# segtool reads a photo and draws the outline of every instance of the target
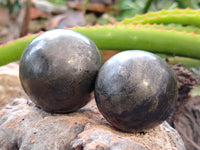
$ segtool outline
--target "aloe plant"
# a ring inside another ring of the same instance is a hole
[[[70,29],[81,33],[89,38],[95,42],[99,49],[104,50],[122,50],[137,49],[149,51],[155,53],[159,53],[169,55],[178,62],[181,60],[177,58],[181,58],[182,61],[187,59],[188,62],[196,62],[198,65],[200,61],[200,33],[199,27],[200,25],[200,18],[199,16],[200,10],[182,9],[175,9],[170,11],[164,10],[153,13],[152,12],[142,15],[136,16],[130,19],[126,19],[122,22],[118,22],[114,25],[107,25],[101,26],[99,25],[83,27],[75,27]],[[36,34],[32,34],[0,46],[0,65],[3,65],[13,61],[19,60],[22,53],[27,44],[35,37],[38,35]],[[175,55],[180,57],[172,57]]]

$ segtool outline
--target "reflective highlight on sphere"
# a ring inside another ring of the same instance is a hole
[[[100,53],[98,49],[94,43],[86,37],[74,31],[63,29],[56,29],[49,31],[45,32],[38,36],[29,43],[25,49],[21,58],[20,65],[20,77],[21,83],[25,91],[32,101],[38,106],[45,110],[50,112],[63,113],[75,111],[81,107],[88,103],[91,98],[91,92],[93,91],[96,77],[98,71],[102,64],[102,58]]]
[[[115,127],[123,131],[132,132],[137,132],[152,128],[166,120],[174,108],[176,103],[178,94],[177,83],[176,79],[173,72],[167,64],[159,57],[151,53],[143,51],[137,50],[130,50],[119,53],[112,57],[103,65],[98,74],[95,86],[95,97],[97,105],[99,110],[106,119]]]

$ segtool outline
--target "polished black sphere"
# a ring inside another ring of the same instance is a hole
[[[45,110],[50,112],[61,113],[65,113],[75,111],[81,107],[88,103],[91,98],[91,93],[94,89],[95,80],[98,72],[102,64],[102,58],[101,54],[94,43],[86,37],[74,31],[63,29],[56,29],[45,32],[38,36],[29,43],[25,49],[22,55],[20,63],[20,77],[21,83],[25,91],[32,101],[38,106]]]
[[[97,105],[99,110],[106,119],[115,127],[123,131],[132,132],[137,132],[144,131],[148,129],[152,128],[166,120],[167,118],[173,110],[176,104],[178,92],[177,86],[177,82],[173,72],[167,64],[159,57],[151,53],[143,51],[135,50],[131,50],[129,51],[121,52],[110,58],[102,67],[99,72],[96,80],[95,89],[95,97]]]

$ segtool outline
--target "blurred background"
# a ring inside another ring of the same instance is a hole
[[[159,11],[163,9],[170,10],[177,8],[186,9],[184,8],[199,9],[200,7],[200,0],[0,0],[0,44],[2,44],[26,35],[30,33],[36,33],[42,31],[46,31],[51,29],[68,27],[69,28],[76,26],[82,26],[100,24],[100,25],[109,24],[114,24],[115,22],[123,20],[125,18],[129,18],[133,17],[137,14],[143,14],[149,11],[153,12],[155,11]],[[104,61],[106,61],[109,57],[118,51],[103,51]],[[200,66],[195,68],[189,68],[194,74],[200,77]],[[193,94],[200,94],[200,87],[197,87]]]
[[[51,29],[68,27],[69,28],[77,26],[83,26],[99,24],[101,25],[108,24],[113,24],[126,18],[134,17],[137,14],[143,14],[149,11],[158,11],[163,9],[170,10],[175,8],[179,8],[186,9],[184,8],[199,9],[200,7],[200,0],[0,0],[0,45],[7,42],[24,36],[30,33],[36,33],[42,31],[46,31]],[[187,149],[193,150],[200,149],[199,142],[200,144],[200,88],[199,84],[200,74],[200,66],[196,68],[185,68],[180,65],[176,65],[173,69],[179,78],[179,103],[177,106],[177,110],[172,119],[168,121],[181,135],[186,145]],[[1,67],[0,70],[0,109],[15,98],[24,96],[26,97],[20,85],[18,78],[18,64],[10,64],[9,66]],[[118,51],[103,51],[104,61],[117,52]],[[9,73],[5,72],[9,69]]]
[[[145,13],[149,11],[158,11],[162,9],[166,9],[168,10],[176,8],[186,8],[199,9],[200,5],[200,0],[137,0],[0,0],[0,44],[1,44],[25,35],[29,33],[35,33],[40,31],[44,31],[56,28],[73,27],[77,25],[81,26],[99,24],[112,24],[117,21],[123,20],[124,18],[128,18],[133,17],[137,14],[141,14]]]

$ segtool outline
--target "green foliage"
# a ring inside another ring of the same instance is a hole
[[[137,14],[141,14],[145,13],[149,11],[159,11],[162,9],[171,10],[177,7],[178,8],[184,8],[199,9],[200,7],[200,0],[162,0],[118,0],[118,2],[115,7],[119,10],[120,13],[116,15],[115,16],[116,20],[119,21],[123,20],[124,18],[128,18],[133,17]]]
[[[54,4],[59,5],[66,5],[66,0],[46,0]]]
[[[189,8],[187,7],[194,9],[198,9],[198,4],[199,0],[175,0],[178,4],[179,8]]]
[[[18,1],[20,0],[0,0],[0,6],[2,7],[6,7],[10,10],[9,11],[10,14],[17,13],[22,6],[22,4]]]
[[[118,0],[118,2],[115,7],[116,7],[116,10],[117,8],[120,12],[119,14],[115,16],[116,20],[118,20],[119,21],[124,19],[125,18],[129,18],[134,16],[139,13],[140,13],[141,10],[144,6],[145,0]]]

